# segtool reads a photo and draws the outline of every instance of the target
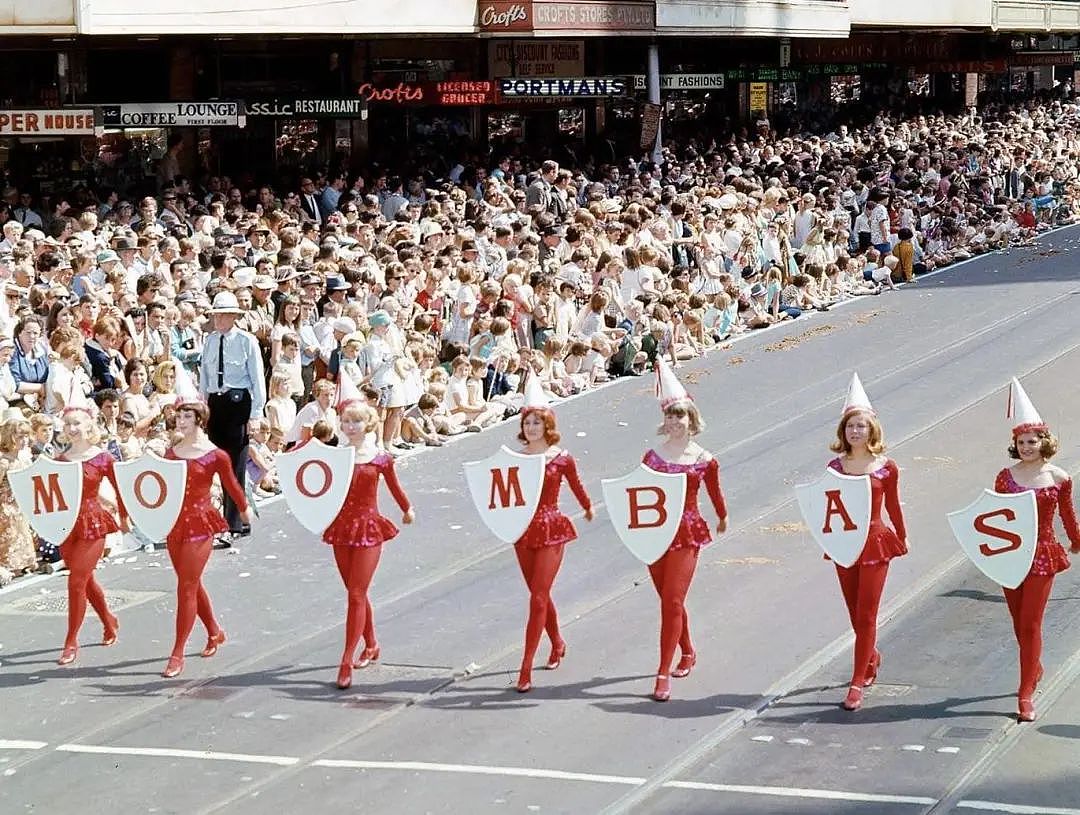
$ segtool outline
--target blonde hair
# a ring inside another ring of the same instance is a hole
[[[160,363],[154,370],[151,380],[155,389],[160,392],[166,392],[162,383],[162,378],[166,373],[171,371],[174,375],[174,384],[175,382],[176,370],[174,362],[170,360]]]
[[[5,453],[14,453],[17,449],[16,437],[20,432],[29,434],[31,431],[31,426],[29,421],[25,419],[14,419],[4,423],[0,428],[0,452]]]
[[[353,402],[346,405],[341,411],[339,417],[339,421],[342,425],[346,420],[359,421],[363,421],[367,433],[373,432],[380,424],[378,412],[370,406],[359,402]]]
[[[856,410],[848,413],[841,418],[836,431],[837,440],[830,444],[830,449],[834,452],[850,455],[851,447],[846,438],[846,425],[854,416],[861,415],[866,417],[870,426],[870,430],[867,441],[867,450],[874,455],[882,454],[886,448],[884,441],[883,431],[880,423],[876,416],[866,411]]]

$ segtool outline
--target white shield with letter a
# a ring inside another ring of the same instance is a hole
[[[686,494],[686,473],[661,473],[643,464],[621,478],[601,480],[601,485],[608,514],[619,538],[631,553],[645,564],[650,565],[664,555],[674,539],[682,519]]]
[[[186,490],[187,462],[183,460],[162,458],[151,452],[147,452],[134,461],[115,463],[114,469],[121,498],[129,516],[142,533],[155,542],[164,541],[172,530],[182,509]]]
[[[58,544],[62,542],[70,532],[78,516],[81,503],[83,483],[82,463],[57,460],[40,455],[29,467],[9,471],[8,479],[17,504],[35,532],[46,541]]]
[[[333,447],[313,439],[290,451],[276,457],[280,488],[287,504],[299,523],[313,533],[320,534],[335,520],[343,505],[351,484],[356,449],[351,446]]]
[[[1034,491],[1028,490],[1018,493],[998,493],[986,488],[973,503],[964,509],[946,515],[953,533],[966,555],[989,578],[1005,588],[1016,588],[1028,575],[1034,558],[1038,537],[1038,512]]]
[[[468,462],[464,465],[465,476],[471,496],[483,522],[496,537],[507,543],[514,543],[524,534],[535,514],[543,487],[547,460],[544,455],[518,453],[502,445],[498,451],[482,461]]]
[[[871,488],[869,475],[848,475],[827,467],[825,471],[815,482],[796,486],[795,491],[803,518],[816,542],[833,561],[843,567],[850,567],[858,560],[866,544],[871,513]]]

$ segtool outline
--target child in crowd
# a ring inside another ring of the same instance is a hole
[[[36,413],[31,415],[29,421],[31,429],[30,446],[31,455],[35,459],[42,454],[53,458],[58,452],[58,446],[54,443],[55,425],[53,418],[45,414]]]

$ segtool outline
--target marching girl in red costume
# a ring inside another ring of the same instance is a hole
[[[403,514],[402,524],[411,524],[416,516],[397,478],[392,457],[375,446],[375,430],[382,425],[377,414],[371,407],[358,401],[347,401],[340,407],[339,416],[341,432],[356,452],[350,486],[343,505],[336,518],[323,533],[323,541],[333,546],[337,567],[348,592],[345,644],[337,679],[337,688],[344,689],[351,687],[353,667],[364,667],[379,658],[380,650],[368,621],[371,613],[368,591],[379,561],[383,543],[397,536],[399,529],[378,511],[377,500],[378,483],[381,475]],[[363,635],[365,639],[365,649],[355,664],[356,650]]]
[[[862,707],[864,689],[876,681],[881,655],[876,648],[878,611],[891,559],[907,554],[906,531],[898,491],[899,469],[893,460],[881,455],[885,449],[883,430],[858,376],[854,373],[837,431],[837,440],[829,447],[840,455],[829,462],[829,468],[848,475],[869,475],[871,488],[871,516],[866,543],[858,560],[850,567],[835,566],[855,637],[852,679],[841,707],[852,712]],[[881,516],[883,502],[894,529],[887,527]]]
[[[1080,531],[1072,502],[1072,482],[1068,473],[1047,461],[1057,452],[1058,443],[1035,409],[1019,382],[1014,377],[1011,387],[1008,416],[1013,419],[1012,442],[1008,454],[1019,462],[998,472],[993,489],[1001,493],[1017,493],[1031,490],[1035,493],[1038,516],[1038,538],[1032,566],[1027,576],[1018,587],[1004,591],[1019,648],[1020,678],[1018,693],[1018,719],[1022,722],[1032,722],[1037,717],[1032,698],[1042,675],[1042,620],[1056,574],[1069,568],[1069,559],[1063,547],[1056,538],[1053,526],[1055,511],[1059,513],[1073,553],[1080,553]]]
[[[560,439],[554,414],[548,405],[537,375],[530,375],[526,382],[525,405],[521,413],[519,439],[523,444],[523,453],[545,456],[546,461],[543,485],[537,509],[526,532],[515,544],[515,552],[530,595],[529,612],[525,635],[524,652],[516,688],[522,694],[532,688],[531,670],[542,633],[546,630],[551,643],[551,652],[545,667],[549,670],[557,670],[566,652],[566,644],[559,631],[557,613],[550,592],[561,565],[565,545],[578,538],[573,523],[559,508],[559,494],[564,477],[582,508],[586,521],[592,521],[594,516],[591,501],[578,475],[575,461],[569,453],[557,446]]]
[[[697,407],[666,363],[659,356],[656,362],[658,395],[663,413],[663,423],[657,431],[665,437],[662,445],[645,453],[642,463],[657,472],[686,474],[686,495],[681,521],[673,541],[663,556],[648,567],[661,604],[660,659],[653,696],[656,701],[663,702],[670,698],[670,679],[688,676],[697,660],[690,636],[685,602],[696,567],[700,549],[712,541],[710,530],[698,508],[698,492],[703,483],[718,519],[716,530],[721,535],[727,530],[728,516],[719,478],[719,467],[716,459],[692,439],[705,428]],[[675,670],[670,670],[676,647],[680,648],[681,658]]]
[[[184,500],[178,519],[167,537],[167,550],[177,576],[177,605],[174,647],[161,676],[168,678],[179,676],[184,666],[184,650],[197,616],[206,628],[208,640],[200,656],[212,657],[227,637],[215,618],[210,600],[201,580],[212,549],[215,536],[228,531],[228,523],[210,501],[211,486],[215,475],[240,511],[242,523],[251,525],[250,511],[246,497],[234,474],[228,454],[210,442],[205,432],[209,411],[181,366],[177,365],[176,431],[181,435],[180,441],[166,452],[166,458],[185,461],[187,470]]]
[[[127,529],[127,519],[115,478],[112,455],[97,446],[98,430],[92,408],[81,404],[68,406],[63,412],[63,431],[70,445],[59,460],[81,462],[83,482],[80,508],[74,526],[61,545],[62,556],[68,569],[68,627],[62,654],[58,661],[59,665],[69,665],[77,659],[78,634],[84,619],[88,601],[101,620],[104,628],[102,646],[112,646],[117,640],[119,624],[117,618],[108,609],[104,593],[94,577],[94,570],[104,551],[106,536],[121,529],[115,518],[102,504],[99,494],[101,483],[106,478],[112,485],[123,527]]]

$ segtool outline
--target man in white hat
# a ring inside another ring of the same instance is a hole
[[[220,292],[215,297],[210,311],[215,329],[205,340],[200,373],[200,391],[206,395],[210,412],[206,430],[211,441],[229,454],[237,479],[242,487],[246,482],[246,467],[249,430],[254,423],[262,419],[266,396],[263,362],[258,340],[251,334],[235,327],[242,312],[235,296],[232,292]],[[250,527],[242,524],[239,510],[227,493],[224,497],[224,515],[234,536],[250,534]]]

